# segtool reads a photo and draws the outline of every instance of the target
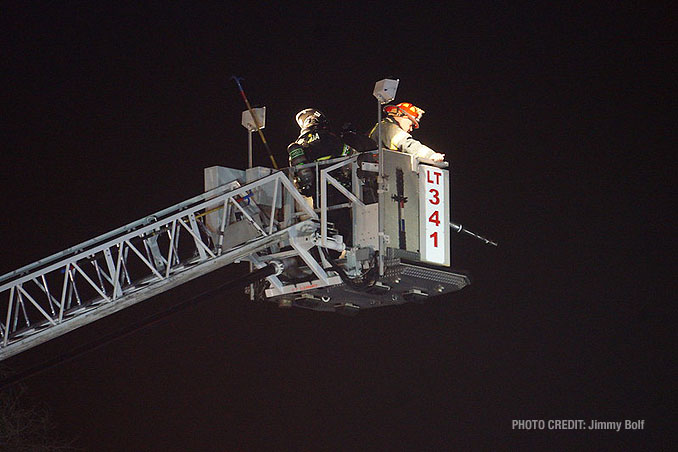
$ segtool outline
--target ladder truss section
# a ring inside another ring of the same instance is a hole
[[[248,260],[258,267],[267,259],[258,259],[258,253],[266,255],[275,254],[281,246],[290,245],[304,256],[306,248],[301,239],[317,229],[318,217],[283,172],[277,172],[244,186],[234,181],[145,218],[0,277],[0,360],[32,347],[233,262]],[[270,205],[255,202],[263,192]],[[274,286],[281,287],[280,282],[273,276],[268,278]],[[302,210],[304,220],[300,222],[294,209]],[[328,278],[320,268],[322,279]]]

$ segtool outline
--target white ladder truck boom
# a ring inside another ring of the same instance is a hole
[[[490,244],[497,245],[450,222],[449,175],[447,164],[421,160],[407,154],[382,149],[279,170],[259,167],[242,170],[215,166],[205,169],[205,193],[4,275],[0,277],[0,361],[229,264],[247,261],[257,277],[266,277],[249,286],[252,299],[274,302],[281,306],[353,314],[363,309],[426,301],[431,297],[457,291],[471,283],[468,274],[450,269],[450,240],[452,232],[466,232]],[[310,168],[315,176],[313,200],[303,196],[294,185],[296,172]]]
[[[241,260],[253,259],[256,253],[266,252],[289,240],[290,233],[299,235],[310,227],[318,215],[305,205],[304,200],[283,172],[275,172],[243,186],[236,180],[144,218],[4,275],[0,279],[0,360],[4,359],[222,267]],[[292,206],[295,201],[310,218],[303,221],[294,218],[289,208],[280,214],[276,209],[253,216],[253,204],[247,205],[248,198],[265,188]],[[230,237],[228,249],[215,247],[205,229],[204,217],[210,211],[228,214],[232,220],[223,222],[216,234]],[[258,233],[238,242],[232,240],[231,228],[241,228],[242,221],[252,225]]]
[[[297,166],[280,171],[259,167],[243,170],[211,166],[204,171],[207,192],[0,277],[0,361],[222,267],[237,262],[250,262],[255,270],[272,264],[277,271],[254,286],[256,298],[314,310],[353,313],[362,309],[424,300],[431,296],[459,290],[470,283],[467,274],[449,271],[450,257],[449,201],[447,195],[448,171],[431,163],[425,165],[407,154],[384,151],[385,173],[389,175],[388,189],[370,203],[363,198],[378,170],[375,152],[308,164],[316,173],[319,208],[313,209],[292,183]],[[378,229],[378,209],[383,209],[387,243],[384,275],[377,274]],[[337,215],[351,220],[338,231],[329,219]]]

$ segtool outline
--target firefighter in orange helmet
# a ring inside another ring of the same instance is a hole
[[[389,105],[383,108],[387,116],[381,121],[381,140],[384,148],[394,151],[398,151],[414,155],[419,158],[423,158],[435,161],[443,161],[446,155],[436,152],[415,139],[411,135],[412,130],[419,128],[419,123],[424,113],[424,110],[408,102],[404,102],[396,105]],[[369,135],[373,140],[377,141],[379,134],[379,123],[371,131]]]

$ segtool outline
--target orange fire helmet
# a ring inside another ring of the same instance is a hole
[[[412,120],[414,124],[414,129],[419,128],[419,122],[425,112],[423,109],[419,108],[408,102],[404,102],[396,105],[390,105],[385,107],[384,110],[387,114],[398,116],[405,116]]]

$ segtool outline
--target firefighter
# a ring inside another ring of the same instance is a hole
[[[288,146],[289,162],[291,167],[317,161],[349,155],[355,152],[351,147],[346,144],[336,135],[330,131],[329,122],[324,114],[318,110],[311,108],[307,108],[297,113],[295,119],[301,130],[298,139]],[[312,195],[315,177],[312,167],[297,171],[296,183],[300,192],[306,196]]]
[[[387,115],[381,122],[381,136],[382,146],[386,149],[411,154],[419,158],[423,158],[439,162],[444,160],[445,155],[436,152],[415,139],[411,135],[412,130],[419,128],[419,123],[425,111],[408,102],[404,102],[396,105],[385,106],[384,110]],[[379,134],[379,123],[371,131],[369,135],[373,140],[377,141]]]

